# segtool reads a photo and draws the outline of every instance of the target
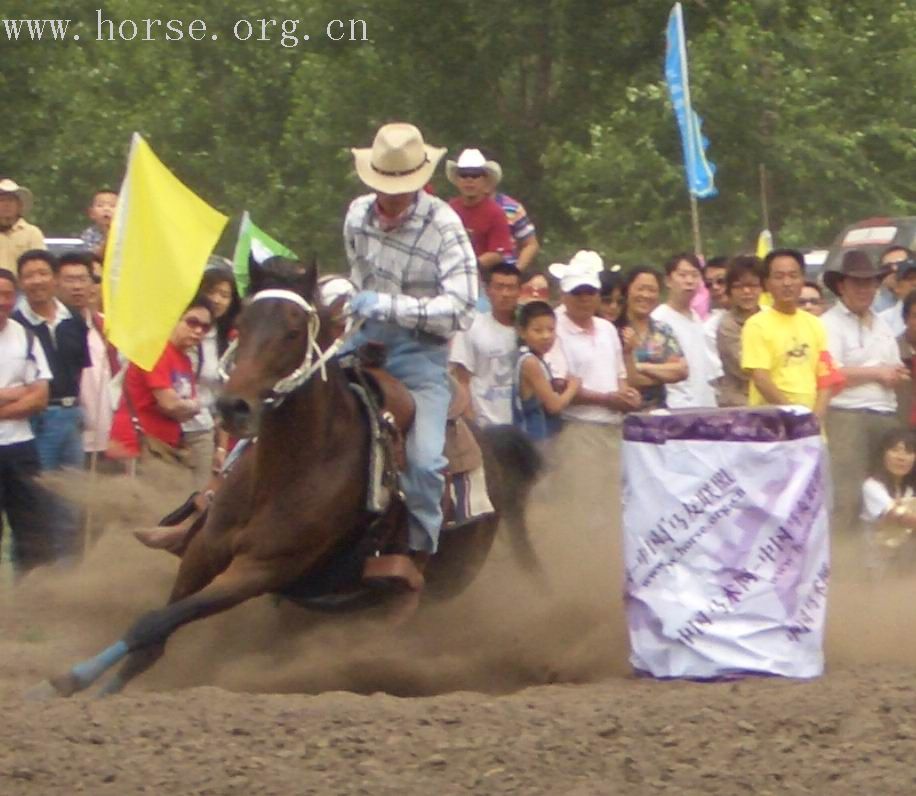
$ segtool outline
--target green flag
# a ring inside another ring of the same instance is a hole
[[[238,239],[233,256],[234,270],[239,294],[244,296],[248,290],[249,282],[249,255],[259,264],[272,256],[281,256],[297,259],[294,253],[262,230],[251,221],[249,213],[245,211],[242,216]]]

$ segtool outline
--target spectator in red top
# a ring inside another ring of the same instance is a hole
[[[487,160],[478,149],[465,149],[456,161],[446,161],[446,176],[458,189],[460,195],[451,200],[449,204],[460,217],[471,240],[481,271],[486,271],[514,254],[514,245],[507,218],[499,204],[490,196],[491,182],[500,173],[498,164]]]
[[[197,396],[196,375],[187,352],[200,346],[212,323],[211,305],[205,297],[197,297],[192,301],[173,330],[165,349],[152,371],[146,371],[131,362],[126,372],[121,403],[115,415],[111,434],[113,449],[111,455],[123,458],[140,456],[141,464],[151,457],[190,469],[191,461],[182,443],[181,423],[194,417],[201,409]]]

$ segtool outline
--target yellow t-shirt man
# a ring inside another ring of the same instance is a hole
[[[757,313],[748,319],[742,330],[742,348],[741,367],[746,370],[768,370],[774,384],[793,403],[814,409],[827,346],[826,331],[820,319],[801,309],[792,314],[786,314],[772,308]],[[751,381],[748,406],[760,406],[768,403]]]

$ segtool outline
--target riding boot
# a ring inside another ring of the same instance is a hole
[[[408,623],[415,615],[419,608],[423,591],[423,585],[418,589],[410,589],[394,595],[389,599],[386,605],[388,610],[386,616],[388,624],[394,627],[399,627]],[[420,551],[411,551],[410,557],[413,561],[418,571],[422,574],[426,567],[430,557],[428,553]]]
[[[393,501],[387,513],[376,521],[372,535],[372,543],[375,553],[367,557],[363,566],[362,581],[367,585],[374,587],[407,592],[419,592],[424,587],[425,581],[416,553],[408,549],[407,536],[407,518],[406,507],[402,499],[398,498]],[[425,559],[421,566],[425,567]]]
[[[149,548],[165,550],[181,557],[185,551],[192,537],[203,525],[213,494],[212,489],[202,493],[196,491],[185,504],[162,521],[158,527],[150,529],[142,529],[134,532],[135,538]],[[165,523],[166,519],[175,518],[180,513],[184,514],[179,524]],[[190,505],[190,511],[186,510]]]

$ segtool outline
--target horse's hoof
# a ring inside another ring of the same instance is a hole
[[[32,687],[27,690],[24,695],[25,700],[31,702],[46,702],[59,697],[62,695],[49,679],[43,681]]]

